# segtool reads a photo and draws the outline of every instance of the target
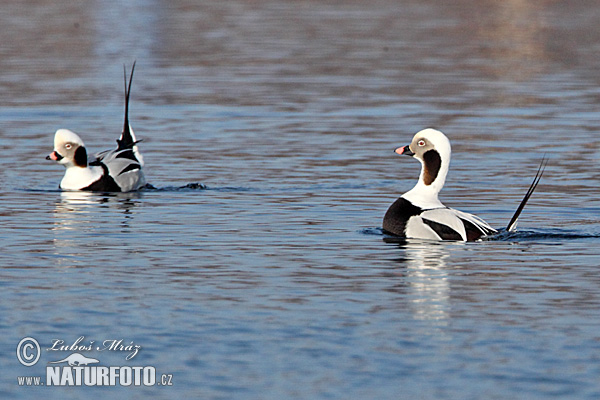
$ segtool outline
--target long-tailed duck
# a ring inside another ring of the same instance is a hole
[[[473,241],[499,232],[482,219],[474,215],[444,206],[437,197],[443,187],[449,168],[451,153],[451,147],[448,138],[440,131],[433,129],[424,129],[415,135],[410,145],[395,149],[396,154],[413,156],[421,162],[422,167],[419,179],[414,188],[404,194],[390,206],[384,217],[383,224],[383,230],[394,235],[409,238],[441,240]],[[515,229],[518,217],[540,180],[545,167],[545,158],[539,168],[533,182],[507,227],[507,232]]]
[[[76,190],[110,192],[121,192],[136,191],[147,184],[142,169],[144,162],[137,145],[138,142],[130,125],[128,114],[131,85],[135,66],[134,62],[128,84],[125,68],[124,69],[125,91],[125,113],[123,131],[117,142],[117,149],[103,151],[88,159],[88,155],[83,140],[75,133],[66,129],[58,129],[55,134],[54,141],[54,151],[48,155],[45,159],[53,160],[66,167],[66,172],[59,186],[62,190]]]

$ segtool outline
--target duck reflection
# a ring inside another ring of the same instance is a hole
[[[123,218],[121,223],[125,227],[129,227],[129,223],[132,218],[132,210],[137,205],[138,201],[143,195],[139,192],[117,193],[102,193],[79,191],[63,191],[55,204],[54,217],[55,215],[55,229],[69,229],[78,227],[91,223],[92,214],[97,211],[98,207],[120,210]]]
[[[407,269],[405,274],[406,280],[407,298],[409,305],[418,319],[439,321],[448,319],[450,304],[450,286],[447,271],[446,260],[449,256],[448,243],[409,239],[385,238],[386,242],[396,244],[404,255],[397,260]]]
[[[60,197],[55,203],[53,216],[54,218],[52,230],[55,234],[53,240],[58,265],[66,267],[76,267],[83,263],[85,253],[99,247],[104,247],[110,245],[116,246],[119,242],[109,237],[103,237],[102,231],[107,229],[107,223],[111,224],[109,230],[112,237],[116,233],[128,233],[135,215],[133,211],[138,204],[142,194],[137,192],[125,193],[100,193],[77,191],[65,191],[60,193]],[[116,230],[115,224],[120,225]]]

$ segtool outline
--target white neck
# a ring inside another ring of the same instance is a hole
[[[430,185],[426,185],[424,177],[425,173],[425,166],[422,160],[418,158],[422,165],[420,176],[418,181],[415,187],[401,196],[415,205],[424,209],[433,208],[444,207],[438,198],[439,191],[443,188],[449,167],[450,155],[448,154],[442,157],[442,162],[436,178]]]

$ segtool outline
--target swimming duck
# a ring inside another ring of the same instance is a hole
[[[450,141],[442,132],[429,128],[417,133],[410,144],[396,149],[395,154],[413,156],[421,162],[422,167],[418,182],[412,189],[404,194],[391,205],[384,216],[383,225],[383,230],[399,237],[439,240],[474,241],[499,232],[482,219],[472,214],[444,206],[439,199],[438,195],[444,185],[449,168],[451,153]],[[518,217],[540,180],[545,166],[545,158],[539,168],[535,178],[528,191],[505,230],[511,231],[515,229]]]
[[[58,188],[65,190],[99,191],[104,192],[125,192],[138,190],[147,184],[142,170],[144,163],[143,158],[139,151],[135,135],[129,123],[128,112],[131,86],[135,65],[134,61],[128,85],[125,67],[124,69],[125,91],[125,113],[123,130],[117,142],[117,148],[101,152],[89,158],[83,140],[75,133],[67,129],[58,129],[55,134],[54,141],[54,150],[45,158],[57,162],[65,166],[66,172]]]

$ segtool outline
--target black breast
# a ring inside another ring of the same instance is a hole
[[[383,230],[389,233],[399,236],[406,236],[406,225],[410,217],[418,215],[424,210],[414,205],[409,201],[401,197],[394,202],[389,208],[384,216],[383,225]]]

